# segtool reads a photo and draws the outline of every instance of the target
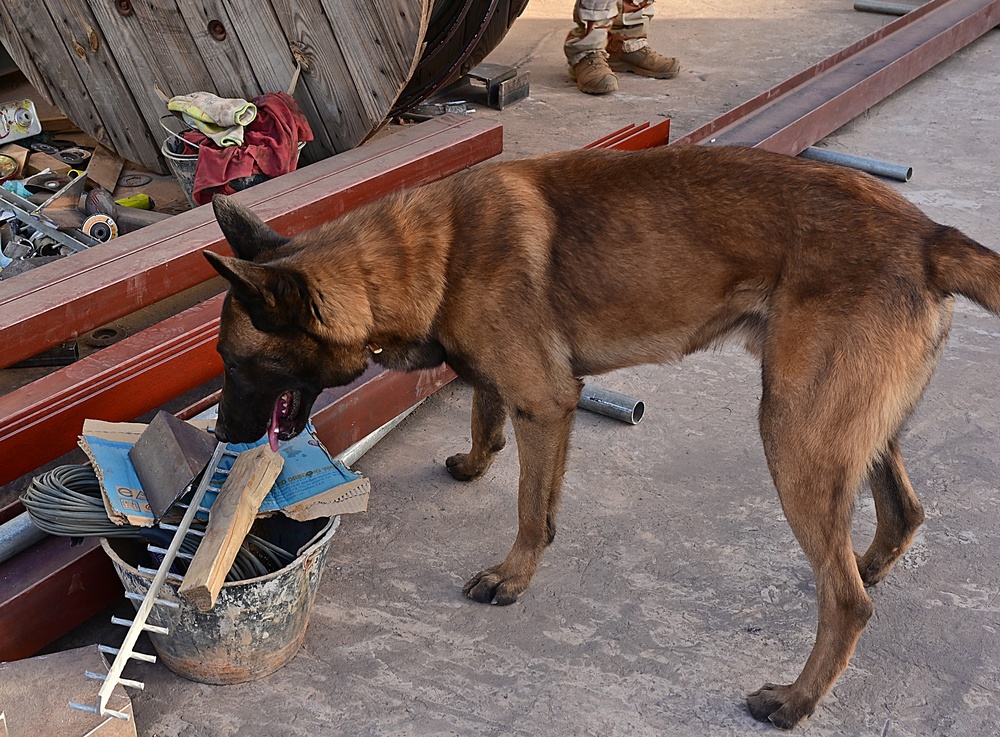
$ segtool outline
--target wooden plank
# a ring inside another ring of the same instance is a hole
[[[74,255],[31,270],[13,279],[0,281],[0,343],[6,347],[0,356],[0,365],[8,365],[216,276],[200,252],[205,248],[227,253],[227,247],[209,206],[196,209]],[[237,195],[283,233],[293,234],[343,213],[377,195],[429,182],[493,156],[502,151],[502,127],[495,122],[458,116],[443,116],[275,179]]]
[[[428,0],[399,0],[369,4],[344,3],[340,0],[321,0],[333,35],[333,39],[344,59],[345,71],[359,94],[362,106],[375,128],[384,119],[413,72],[419,57],[429,18],[430,9]]]
[[[237,30],[231,22],[223,0],[177,0],[177,6],[190,34],[192,48],[197,50],[209,74],[215,82],[218,94],[224,97],[239,98],[250,100],[266,91],[260,85],[251,66]],[[210,28],[225,33],[225,37],[219,40],[210,33]]]
[[[103,121],[88,97],[86,87],[73,60],[73,55],[62,39],[53,19],[47,11],[47,4],[40,5],[32,0],[4,0],[3,5],[16,32],[20,33],[29,52],[42,82],[42,91],[47,90],[56,106],[79,126],[87,130],[99,130],[103,125]]]
[[[101,146],[96,146],[87,168],[87,174],[90,180],[110,193],[114,192],[124,164],[123,158],[113,151]]]
[[[233,465],[220,491],[212,505],[206,531],[177,592],[204,613],[212,609],[240,548],[256,517],[264,498],[271,489],[283,466],[284,458],[265,444],[241,453]]]
[[[30,52],[24,43],[20,31],[10,13],[7,2],[0,2],[0,41],[20,70],[43,98],[50,104],[55,104],[52,91],[48,89],[47,81],[38,68]]]
[[[200,55],[191,52],[193,41],[176,0],[146,0],[131,3],[138,21],[141,36],[130,38],[129,42],[140,48],[153,68],[151,77],[146,80],[145,85],[156,83],[170,96],[181,95],[196,91],[206,91],[218,94],[218,87]]]
[[[170,81],[176,74],[176,60],[169,58],[180,55],[164,46],[160,32],[151,16],[159,13],[146,2],[131,3],[132,12],[124,16],[117,11],[117,3],[104,0],[87,0],[90,8],[109,49],[116,60],[126,85],[131,92],[150,136],[160,142],[167,137],[160,124],[160,117],[168,112],[165,105],[155,92],[154,86],[157,82],[170,94]],[[162,174],[167,171],[158,154],[153,160],[141,159],[139,163]],[[181,20],[174,4],[170,25],[175,28]],[[196,86],[208,73],[203,71],[201,75],[189,81]],[[180,93],[193,91],[186,83]],[[145,20],[140,17],[139,7]],[[215,91],[213,86],[206,91]]]
[[[346,61],[333,34],[320,0],[272,0],[272,4],[287,39],[306,60],[299,83],[306,85],[320,112],[335,151],[340,152],[353,148],[363,141],[375,127],[364,107],[358,90],[352,82]]]
[[[243,0],[222,0],[231,24],[241,40],[245,54],[262,90],[266,92],[287,91],[296,69],[296,63],[274,11],[270,3],[248,3]],[[314,141],[308,143],[300,155],[302,163],[314,163],[336,152],[322,115],[306,84],[297,84],[293,95],[310,124],[314,135]]]
[[[134,161],[157,161],[159,144],[146,128],[142,114],[131,91],[125,83],[111,50],[94,16],[84,3],[53,2],[46,5],[66,46],[72,52],[69,56],[82,80],[84,100],[89,100],[103,124],[95,129],[89,122],[72,119],[99,143],[116,150],[121,156]]]

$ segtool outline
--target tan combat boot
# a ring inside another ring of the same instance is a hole
[[[610,52],[610,68],[615,71],[622,72],[630,72],[640,75],[660,79],[669,79],[674,77],[680,72],[680,61],[675,58],[662,56],[647,45],[635,51],[627,53],[615,52]]]
[[[607,56],[604,52],[596,51],[588,54],[575,64],[570,67],[570,77],[574,80],[581,91],[590,94],[605,94],[616,91],[618,87],[617,78],[608,65]]]

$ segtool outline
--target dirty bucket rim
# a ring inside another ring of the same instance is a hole
[[[276,577],[294,567],[303,559],[307,559],[328,542],[339,527],[340,523],[340,514],[329,518],[327,524],[317,532],[313,538],[299,549],[294,558],[289,564],[277,570],[261,576],[224,583],[221,589],[236,587],[265,581]],[[111,545],[108,538],[100,537],[100,543],[106,554],[116,563],[129,570],[131,574],[149,581],[153,580],[154,576],[138,571],[137,567],[124,560]]]
[[[185,130],[180,132],[175,131],[166,125],[164,121],[170,119],[178,122],[183,125],[183,121],[171,112],[167,114],[160,116],[159,122],[161,127],[169,134],[168,138],[164,139],[163,145],[165,146],[167,141],[171,138],[176,138],[182,141],[186,144],[200,150],[201,146],[200,144],[189,141],[183,137],[183,133],[190,129],[185,125]],[[192,155],[183,155],[186,156],[193,156],[197,159],[197,154]]]
[[[160,148],[161,152],[165,157],[178,162],[187,163],[192,163],[197,161],[200,155],[196,154],[178,154],[170,151],[167,145],[169,138],[163,141]]]

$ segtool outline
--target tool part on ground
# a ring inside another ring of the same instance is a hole
[[[63,232],[42,214],[45,204],[38,206],[12,192],[0,187],[0,199],[5,209],[10,210],[19,221],[32,228],[74,252],[80,252],[100,243],[90,236],[80,231],[75,231],[76,235]],[[67,186],[71,186],[78,182],[82,182],[83,176],[71,181]],[[61,194],[57,193],[46,202],[54,200]]]
[[[5,154],[0,154],[0,181],[2,181],[12,177],[17,173],[20,168],[18,161],[14,158]]]
[[[170,632],[165,628],[147,624],[147,619],[154,605],[177,608],[179,603],[158,598],[163,583],[168,577],[181,578],[170,570],[191,525],[199,511],[208,511],[201,507],[201,503],[212,484],[220,463],[225,455],[234,455],[224,443],[219,443],[203,476],[195,490],[184,514],[177,526],[171,543],[167,549],[150,546],[150,551],[163,557],[157,570],[139,568],[140,572],[153,573],[154,577],[145,596],[141,600],[134,619],[130,621],[112,616],[112,623],[128,626],[128,632],[122,645],[118,649],[102,646],[102,652],[114,654],[115,658],[106,676],[95,676],[104,681],[98,693],[96,706],[70,702],[70,707],[127,720],[129,715],[108,709],[108,701],[116,685],[144,689],[144,683],[122,678],[121,674],[129,659],[136,659],[155,663],[155,656],[136,652],[133,649],[140,634],[146,630],[166,635]],[[131,598],[138,598],[138,594],[125,594]]]
[[[84,222],[82,228],[82,232],[98,241],[103,243],[117,237],[119,233],[117,224],[109,215],[101,214],[96,214],[88,217]]]
[[[478,65],[468,72],[468,77],[484,86],[486,95],[485,103],[493,109],[501,110],[519,100],[526,98],[529,94],[530,74],[528,70],[521,71],[517,68],[485,62]]]
[[[283,458],[264,444],[240,454],[230,471],[220,493],[213,503],[206,532],[177,592],[204,613],[212,609],[237,553],[252,525],[263,499],[271,489],[283,466]]]
[[[152,182],[152,177],[142,174],[131,173],[122,175],[117,184],[122,187],[129,188],[144,186]]]
[[[115,204],[125,207],[144,210],[152,210],[155,205],[152,199],[148,194],[142,193],[138,193],[127,197],[115,200]]]
[[[41,124],[32,101],[27,99],[0,103],[0,141],[8,143],[42,133]]]
[[[74,167],[78,167],[86,163],[91,157],[91,152],[85,149],[77,147],[73,147],[58,151],[55,155],[56,158]]]
[[[835,164],[860,170],[870,174],[908,183],[914,171],[910,166],[847,154],[820,147],[808,147],[799,154],[800,157],[823,162]]]

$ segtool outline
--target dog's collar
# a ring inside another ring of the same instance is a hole
[[[373,342],[368,342],[367,347],[374,355],[380,354],[383,350],[383,348],[377,344]]]

